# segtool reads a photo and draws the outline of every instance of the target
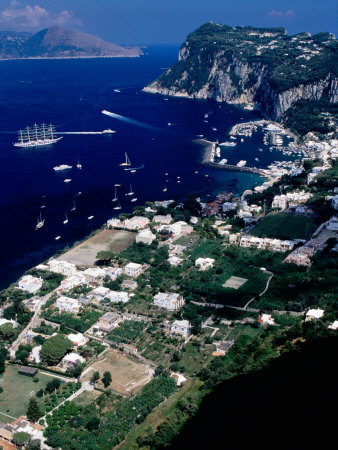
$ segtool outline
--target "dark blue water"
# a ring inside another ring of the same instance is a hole
[[[178,47],[153,47],[143,58],[73,60],[7,61],[0,62],[0,278],[0,287],[4,287],[28,268],[42,261],[64,246],[82,238],[117,213],[131,211],[132,207],[149,200],[180,199],[192,192],[204,196],[222,189],[240,192],[262,182],[258,175],[214,170],[200,166],[201,147],[191,141],[201,133],[207,138],[225,140],[230,127],[237,122],[257,117],[257,113],[247,112],[228,105],[219,105],[213,102],[170,99],[143,93],[141,89],[177,60]],[[110,127],[118,132],[112,135],[79,135],[65,134],[60,142],[51,146],[29,149],[15,148],[12,144],[16,139],[16,130],[35,123],[53,123],[59,132],[74,131],[101,131]],[[276,154],[256,152],[262,143],[253,139],[244,141],[237,149],[228,150],[229,161],[246,159],[251,166],[258,154],[264,166],[276,159]],[[112,209],[113,186],[116,182],[122,184],[120,195],[122,210],[117,212]],[[124,159],[124,152],[128,153],[133,166],[144,168],[134,173],[126,172],[119,165]],[[127,118],[122,121],[100,114],[103,108]],[[69,171],[54,173],[53,166],[66,163],[74,167]],[[41,210],[46,226],[35,232],[36,219]],[[132,203],[126,195],[130,183],[139,201]],[[74,195],[79,192],[83,193],[75,199],[77,211],[71,212]],[[129,122],[129,118],[150,126],[138,126]],[[83,166],[82,170],[76,169],[78,156]],[[63,224],[65,212],[69,218],[68,224]],[[72,178],[71,183],[64,183],[64,178]],[[206,124],[204,115],[211,112]],[[181,176],[181,183],[177,183],[177,176]],[[60,234],[61,240],[54,240]]]

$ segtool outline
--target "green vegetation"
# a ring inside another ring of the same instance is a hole
[[[264,237],[281,239],[286,240],[305,239],[312,235],[317,227],[313,218],[304,216],[299,216],[283,213],[272,213],[267,216],[257,225],[250,231],[251,235],[264,238]]]
[[[111,251],[101,251],[97,253],[96,258],[97,259],[103,262],[103,264],[107,265],[115,256],[113,252]]]
[[[37,422],[38,420],[42,415],[42,411],[41,411],[37,402],[35,398],[31,398],[29,401],[28,409],[27,410],[26,417],[30,420],[34,422]]]
[[[129,343],[131,342],[140,335],[146,326],[147,325],[143,322],[130,321],[126,321],[121,323],[118,327],[114,328],[106,337],[113,342],[118,343]]]
[[[41,359],[48,365],[54,365],[58,364],[65,355],[73,346],[72,342],[63,335],[59,335],[53,336],[45,341],[42,345],[40,352]]]
[[[61,324],[63,324],[71,329],[73,329],[82,333],[91,327],[98,319],[102,314],[102,312],[95,310],[87,308],[82,308],[77,315],[77,317],[72,314],[63,311],[59,313],[54,310],[46,310],[42,312],[42,316],[48,320]]]
[[[173,380],[165,377],[159,376],[146,385],[136,396],[116,402],[115,397],[108,395],[102,395],[96,402],[97,408],[90,405],[84,408],[71,403],[61,406],[52,416],[47,418],[48,427],[46,431],[47,439],[47,444],[53,447],[80,449],[86,448],[90,449],[99,448],[105,449],[112,448],[119,444],[134,425],[143,421],[146,415],[171,394],[175,389],[175,384]]]

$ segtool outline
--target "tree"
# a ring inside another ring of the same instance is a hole
[[[56,335],[46,340],[42,345],[40,352],[41,357],[43,361],[50,365],[56,365],[63,357],[73,346],[72,342],[69,339],[62,335]]]
[[[99,380],[100,376],[98,371],[97,371],[92,375],[91,382],[92,383],[94,384]]]
[[[35,398],[31,398],[29,402],[29,403],[26,415],[28,419],[34,422],[38,422],[37,421],[42,415],[42,413],[37,402]]]
[[[67,369],[67,373],[74,377],[75,378],[79,378],[82,372],[83,368],[83,366],[81,362],[77,360],[74,367]]]
[[[32,436],[28,433],[24,432],[18,432],[13,435],[13,439],[17,445],[21,447],[23,445],[29,441],[31,437]]]
[[[105,371],[101,380],[104,385],[105,388],[107,388],[110,384],[112,380],[112,377],[110,372],[109,371]]]
[[[97,430],[99,427],[100,421],[98,417],[94,416],[88,422],[86,426],[89,431]]]
[[[2,374],[5,370],[5,362],[9,355],[9,353],[6,348],[1,345],[0,346],[0,374]]]
[[[12,338],[16,333],[16,332],[11,323],[4,323],[0,328],[0,335],[4,340],[8,340]]]
[[[26,446],[26,450],[40,450],[41,446],[41,441],[37,439],[30,441],[28,445]]]
[[[107,265],[115,256],[113,252],[111,251],[101,251],[97,253],[96,258],[97,259],[103,261],[104,265]]]

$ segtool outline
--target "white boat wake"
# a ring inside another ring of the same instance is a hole
[[[160,129],[151,125],[143,123],[115,113],[110,112],[106,110],[102,110],[101,112],[106,115],[124,122],[141,127],[159,131],[164,131]]]

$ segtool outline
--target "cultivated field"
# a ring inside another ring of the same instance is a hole
[[[0,421],[5,422],[11,422],[13,419],[3,414],[4,413],[10,416],[17,418],[21,415],[25,415],[31,394],[33,397],[37,391],[46,386],[47,382],[51,381],[53,378],[47,375],[39,373],[37,375],[39,380],[37,383],[33,382],[33,378],[18,374],[18,367],[12,366],[6,366],[5,373],[0,376],[0,385],[3,389],[3,391],[0,395]]]
[[[274,213],[269,215],[261,222],[251,230],[250,235],[265,238],[263,237],[282,239],[304,239],[311,236],[311,234],[315,231],[316,227],[312,218],[304,216],[299,216],[283,213]]]
[[[119,253],[128,247],[135,241],[136,233],[126,231],[105,229],[60,256],[56,259],[67,261],[82,266],[93,266],[96,260],[96,256],[99,251],[109,250],[117,254]]]
[[[81,378],[81,382],[90,380],[94,372],[98,371],[101,377],[105,371],[110,371],[112,376],[112,381],[109,387],[114,390],[123,394],[128,394],[136,392],[151,380],[153,371],[150,367],[139,362],[136,362],[122,353],[112,349],[110,349],[102,355],[100,359],[96,361],[90,366],[90,370],[85,370],[84,374]],[[99,380],[97,383],[97,387],[104,388],[103,384]]]

